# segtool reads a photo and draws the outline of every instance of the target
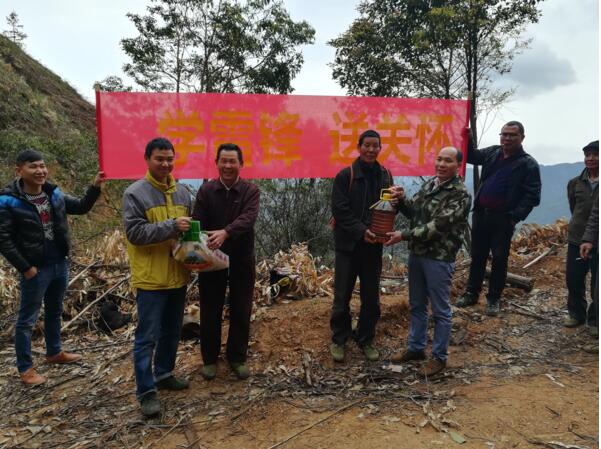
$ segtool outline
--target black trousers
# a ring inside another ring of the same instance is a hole
[[[467,288],[467,292],[478,296],[481,291],[486,269],[487,260],[490,253],[492,253],[491,275],[489,282],[489,290],[487,296],[489,302],[497,302],[501,297],[506,281],[508,260],[511,242],[515,226],[508,215],[501,212],[493,212],[486,210],[473,211],[471,237],[472,241],[470,270]]]
[[[229,329],[226,350],[227,360],[231,363],[240,363],[246,361],[248,346],[255,278],[255,262],[254,257],[242,257],[230,256],[230,265],[229,270],[201,273],[199,277],[201,340],[201,351],[204,364],[215,364],[219,356],[221,345],[221,327],[226,288],[229,281]]]
[[[353,252],[336,251],[335,260],[334,299],[331,314],[330,325],[332,333],[332,341],[337,344],[342,345],[350,338],[352,333],[350,307],[351,296],[358,276],[360,280],[360,309],[358,325],[354,337],[359,345],[363,345],[371,343],[375,336],[375,329],[380,316],[380,303],[379,299],[380,277],[382,266],[382,244],[371,244],[361,241]]]
[[[583,324],[588,321],[588,325],[598,326],[598,294],[594,295],[598,274],[598,257],[596,249],[591,252],[591,258],[587,260],[580,259],[579,246],[569,242],[566,263],[566,283],[568,291],[568,299],[567,303],[569,315]],[[589,307],[586,298],[586,277],[589,271],[591,272],[590,287],[590,293],[592,301]]]

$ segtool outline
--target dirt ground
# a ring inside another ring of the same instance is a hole
[[[0,423],[0,447],[41,448],[261,448],[439,448],[454,447],[495,449],[540,447],[559,448],[598,448],[599,398],[598,349],[589,352],[594,341],[586,328],[566,329],[561,326],[565,307],[562,254],[555,254],[520,273],[536,277],[535,289],[529,293],[508,288],[500,317],[485,317],[482,304],[468,311],[454,309],[453,343],[446,372],[428,380],[417,375],[419,365],[391,366],[387,360],[391,353],[403,348],[408,328],[406,286],[397,287],[395,294],[382,296],[382,317],[378,326],[376,344],[381,350],[380,362],[367,363],[353,343],[344,363],[334,364],[328,355],[330,298],[319,298],[283,302],[257,311],[252,327],[250,362],[253,375],[248,381],[237,381],[224,362],[220,363],[216,380],[207,382],[199,374],[201,360],[197,341],[187,341],[180,346],[177,371],[191,379],[191,389],[180,393],[159,392],[165,408],[161,418],[144,421],[135,400],[131,350],[133,325],[108,337],[80,329],[67,336],[65,347],[82,351],[85,360],[76,366],[54,367],[41,365],[39,370],[50,378],[46,385],[25,389],[17,382],[12,343],[0,348],[0,408],[4,415]],[[453,295],[462,291],[466,269],[459,267]],[[34,341],[41,362],[44,341]]]

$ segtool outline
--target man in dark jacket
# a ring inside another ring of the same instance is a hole
[[[335,221],[334,235],[335,241],[335,264],[334,297],[330,322],[332,337],[330,351],[334,360],[339,362],[344,360],[346,342],[352,335],[350,308],[350,302],[357,276],[360,280],[360,308],[359,319],[354,338],[368,360],[377,360],[380,356],[372,343],[375,336],[375,327],[380,316],[379,289],[381,269],[382,245],[376,241],[376,235],[369,229],[372,215],[371,206],[378,201],[381,189],[389,187],[392,183],[391,173],[376,161],[381,148],[380,134],[370,129],[361,134],[358,144],[359,156],[350,167],[341,170],[335,178],[331,198],[333,217]]]
[[[0,193],[0,252],[20,273],[20,303],[15,332],[15,346],[18,369],[22,382],[28,385],[42,384],[46,379],[33,368],[31,349],[32,330],[44,300],[44,327],[47,363],[69,363],[79,360],[81,355],[61,351],[60,322],[63,309],[63,299],[67,287],[68,271],[68,256],[70,243],[67,214],[85,214],[91,209],[101,192],[100,186],[103,181],[103,174],[99,173],[83,198],[79,199],[66,195],[57,186],[47,182],[48,171],[41,154],[34,150],[24,150],[18,154],[16,162],[17,179]]]
[[[499,313],[501,295],[505,285],[511,240],[517,223],[525,219],[534,207],[540,203],[541,185],[539,166],[535,159],[524,151],[522,144],[525,137],[523,124],[516,121],[510,121],[503,126],[500,135],[500,145],[477,150],[469,142],[467,163],[482,166],[481,183],[475,196],[472,220],[472,234],[471,263],[469,277],[465,295],[457,301],[456,305],[460,308],[477,304],[483,283],[488,256],[492,251],[492,262],[486,311],[487,315],[495,316]]]
[[[200,221],[202,229],[209,231],[209,249],[220,249],[229,256],[229,269],[212,272],[200,273],[199,280],[201,323],[201,350],[204,364],[201,371],[202,376],[209,381],[216,376],[217,361],[221,346],[221,327],[226,288],[229,282],[229,329],[226,354],[230,367],[239,379],[246,379],[251,374],[246,363],[255,278],[254,225],[258,214],[260,193],[257,186],[240,178],[239,173],[243,163],[243,155],[238,145],[229,143],[220,145],[217,151],[216,163],[220,178],[205,182],[198,191],[192,217]]]
[[[569,315],[564,321],[564,326],[572,328],[584,324],[587,320],[590,327],[598,328],[596,304],[591,305],[587,311],[586,288],[586,277],[591,267],[591,260],[580,257],[580,247],[585,230],[593,205],[598,203],[599,152],[598,141],[594,141],[583,147],[585,167],[581,174],[568,182],[567,191],[570,209],[572,215],[568,227],[568,250],[566,260],[566,283],[568,291],[567,307]],[[591,296],[592,296],[596,279],[596,272],[591,270]],[[596,259],[596,251],[592,250],[589,256],[592,260]]]

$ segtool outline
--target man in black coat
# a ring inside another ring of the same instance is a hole
[[[361,134],[358,144],[359,156],[351,166],[340,171],[335,178],[331,199],[332,211],[334,220],[335,260],[334,297],[331,314],[330,325],[332,332],[332,341],[330,351],[334,360],[340,362],[344,360],[346,341],[352,336],[350,302],[357,276],[360,280],[360,309],[358,325],[353,337],[368,360],[378,360],[379,354],[372,344],[375,334],[376,325],[380,316],[379,289],[382,264],[382,244],[376,241],[376,236],[369,228],[372,216],[371,206],[378,201],[381,189],[390,187],[392,180],[391,173],[377,162],[377,157],[381,149],[380,135],[371,129]]]
[[[585,257],[580,256],[580,246],[594,205],[598,204],[599,162],[598,140],[590,143],[583,148],[585,168],[580,175],[570,180],[567,187],[567,193],[570,210],[572,214],[568,227],[568,249],[566,257],[566,284],[568,292],[567,307],[569,315],[564,321],[564,326],[572,328],[586,323],[592,328],[598,328],[597,318],[598,312],[597,305],[593,299],[589,308],[586,298],[586,280],[588,272],[591,271],[590,288],[591,298],[593,294],[597,273],[593,266],[598,256],[594,249]]]
[[[213,250],[220,249],[229,256],[229,269],[200,273],[199,278],[201,332],[201,351],[204,364],[201,370],[202,376],[208,380],[215,378],[217,371],[217,362],[221,348],[222,326],[222,319],[226,290],[229,285],[229,328],[226,349],[226,357],[231,369],[240,380],[250,377],[250,370],[246,362],[250,332],[250,325],[255,282],[255,242],[254,225],[259,212],[260,192],[256,185],[240,177],[240,172],[244,164],[242,149],[237,145],[229,142],[219,145],[215,161],[219,176],[215,179],[206,182],[199,188],[194,207],[193,216],[209,234],[209,248]]]
[[[21,295],[15,333],[15,347],[17,359],[17,366],[22,382],[27,385],[42,384],[46,379],[36,371],[33,365],[31,350],[31,334],[43,301],[45,306],[44,311],[46,354],[46,363],[69,363],[79,360],[82,356],[61,351],[60,322],[68,277],[68,256],[70,244],[67,214],[85,214],[91,209],[101,192],[100,187],[104,176],[100,172],[82,199],[78,199],[65,194],[56,186],[47,182],[48,171],[41,154],[34,150],[24,150],[18,154],[16,162],[17,179],[0,192],[0,252],[20,273],[20,285]]]
[[[525,137],[524,128],[520,122],[510,121],[503,126],[500,135],[501,144],[478,150],[474,149],[472,142],[468,147],[467,163],[482,166],[481,184],[475,196],[472,220],[472,233],[471,264],[467,288],[464,296],[457,301],[456,305],[460,308],[477,304],[483,283],[488,255],[492,252],[492,262],[487,299],[486,315],[495,316],[499,313],[501,296],[505,285],[511,240],[517,223],[525,219],[534,207],[540,203],[541,187],[540,173],[537,161],[523,150],[522,143]]]

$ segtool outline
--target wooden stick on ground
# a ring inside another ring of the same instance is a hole
[[[161,441],[168,435],[177,428],[178,428],[185,417],[183,417],[165,433],[157,440],[152,441],[149,445],[145,447],[145,449],[149,449],[155,444]]]
[[[360,399],[344,406],[340,408],[323,418],[310,425],[281,441],[269,447],[268,449],[274,449],[283,445],[301,434],[322,423],[339,413],[352,407],[358,404],[364,400]]]
[[[522,269],[524,269],[528,268],[536,263],[543,258],[548,255],[555,249],[554,247],[550,247],[541,254],[531,261],[522,267]]]
[[[534,285],[534,280],[529,277],[521,276],[508,272],[507,271],[506,283],[510,286],[520,288],[528,292],[532,290]],[[490,268],[486,268],[485,276],[487,279],[490,278],[491,272]]]
[[[67,288],[68,288],[78,279],[90,268],[98,262],[96,261],[95,261],[90,264],[84,267],[74,278],[69,281]]]
[[[78,314],[74,318],[68,322],[61,328],[61,332],[65,330],[72,324],[77,320],[88,310],[95,304],[105,297],[109,294],[119,286],[130,278],[130,273],[128,275],[115,284],[106,291],[101,295],[89,304]]]

